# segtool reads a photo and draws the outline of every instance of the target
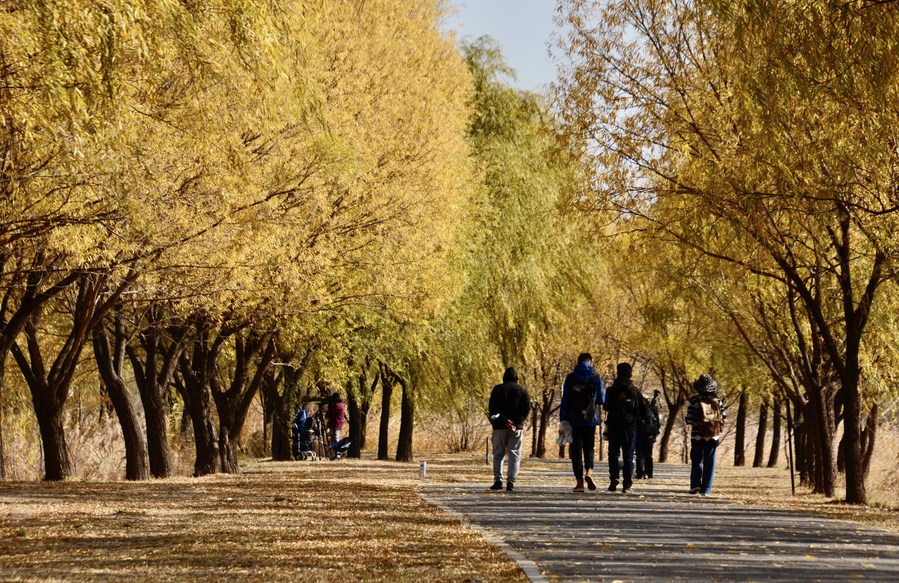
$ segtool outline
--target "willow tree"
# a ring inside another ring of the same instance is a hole
[[[307,23],[316,39],[316,49],[307,53],[307,61],[322,97],[321,117],[336,147],[335,152],[344,169],[328,193],[327,238],[331,238],[327,298],[344,312],[346,338],[362,352],[351,355],[355,363],[380,361],[404,390],[399,459],[411,459],[415,403],[424,387],[418,387],[422,340],[427,337],[443,302],[454,288],[454,274],[446,264],[462,219],[461,211],[470,174],[465,129],[470,78],[450,39],[439,32],[442,4],[427,2],[410,8],[407,2],[386,0],[377,2],[322,3],[328,9]],[[358,222],[349,229],[340,223],[352,219]],[[375,347],[377,342],[386,344],[386,350]]]
[[[879,287],[895,277],[896,248],[895,149],[892,145],[899,113],[890,97],[899,81],[895,50],[899,14],[887,4],[858,2],[765,3],[764,10],[758,2],[614,2],[600,9],[584,1],[565,2],[562,19],[571,29],[566,50],[573,59],[572,74],[562,87],[563,108],[574,132],[595,141],[598,163],[608,169],[599,186],[614,204],[650,219],[690,248],[760,275],[795,293],[799,315],[822,347],[824,378],[806,379],[810,392],[821,397],[812,409],[828,424],[834,420],[829,395],[839,389],[845,402],[844,429],[850,443],[847,455],[847,502],[863,503],[866,498],[860,451],[860,353]],[[741,241],[736,255],[731,241]]]
[[[258,141],[276,119],[304,119],[309,107],[305,85],[284,74],[285,61],[295,60],[297,41],[284,37],[283,12],[223,1],[206,11],[195,5],[125,2],[112,9],[92,3],[28,4],[10,12],[2,40],[17,39],[2,52],[10,58],[16,83],[10,84],[12,99],[4,101],[4,114],[18,125],[10,130],[7,149],[15,157],[8,209],[13,221],[10,240],[20,242],[13,265],[28,265],[40,285],[21,295],[21,307],[36,306],[74,284],[71,332],[52,368],[44,367],[40,344],[51,330],[39,330],[36,307],[27,318],[16,308],[4,329],[4,338],[14,339],[24,319],[30,318],[26,335],[28,350],[17,350],[16,360],[32,387],[51,387],[32,392],[42,428],[44,416],[59,417],[65,404],[71,372],[89,331],[116,302],[116,298],[144,273],[165,270],[173,251],[230,221],[237,209],[253,207],[265,198],[254,191],[250,200],[240,188],[254,172],[253,162],[269,156],[274,145]],[[46,457],[48,478],[65,478],[71,471],[62,454]],[[46,452],[65,452],[61,425],[53,420],[53,431],[41,431],[60,443],[46,446]],[[270,185],[269,197],[284,193],[284,184],[303,178],[289,177]]]
[[[587,342],[586,330],[594,320],[580,320],[574,312],[588,303],[597,280],[595,256],[591,252],[591,226],[574,213],[560,212],[566,202],[577,198],[585,183],[576,155],[558,134],[557,123],[542,96],[513,89],[502,77],[511,75],[495,43],[486,36],[462,48],[475,82],[469,136],[480,182],[471,205],[467,239],[463,242],[462,271],[467,274],[466,286],[458,299],[452,320],[465,326],[452,334],[462,333],[470,338],[463,346],[495,354],[486,362],[483,354],[462,354],[450,350],[452,378],[469,379],[456,391],[476,397],[481,409],[486,401],[484,391],[498,380],[503,367],[515,365],[539,406],[538,448],[552,409],[562,368],[567,369],[575,354],[587,346],[570,347],[573,337]],[[493,370],[484,370],[487,362]]]

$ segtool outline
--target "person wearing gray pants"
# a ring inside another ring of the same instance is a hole
[[[508,469],[506,479],[506,491],[513,491],[520,467],[523,426],[530,412],[531,405],[529,396],[525,388],[518,383],[518,375],[514,368],[505,369],[503,383],[494,387],[489,400],[488,413],[493,430],[492,434],[494,483],[491,487],[492,490],[501,490],[503,486],[503,465],[504,459],[508,453]]]

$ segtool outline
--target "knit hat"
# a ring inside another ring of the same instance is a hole
[[[517,371],[512,367],[510,367],[505,370],[503,377],[503,382],[510,382],[514,383],[518,381],[518,376]]]
[[[702,374],[693,384],[693,389],[698,393],[716,393],[718,386],[716,381],[708,374]]]

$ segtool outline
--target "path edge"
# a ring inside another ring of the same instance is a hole
[[[535,583],[549,583],[549,579],[542,573],[536,563],[511,547],[506,541],[501,538],[491,529],[470,522],[466,515],[453,509],[424,493],[418,487],[418,494],[423,501],[436,507],[458,520],[463,524],[474,531],[490,543],[496,546],[510,558],[518,564],[529,580]]]

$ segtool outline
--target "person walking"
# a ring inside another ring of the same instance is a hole
[[[503,383],[495,386],[491,392],[488,408],[490,421],[493,428],[492,437],[494,483],[490,490],[501,490],[503,486],[503,467],[504,459],[508,454],[508,467],[506,483],[506,491],[513,491],[520,467],[523,426],[530,412],[531,406],[530,398],[525,388],[518,383],[518,374],[514,368],[509,367],[504,372]]]
[[[653,464],[652,453],[655,442],[660,431],[660,416],[658,406],[660,391],[655,390],[651,402],[641,394],[641,408],[637,423],[636,468],[635,479],[651,479],[653,475]]]
[[[726,405],[718,396],[718,384],[709,374],[702,374],[693,384],[694,394],[690,396],[685,422],[692,427],[690,456],[691,462],[690,493],[710,497],[715,475],[716,451],[719,444],[726,417]]]
[[[592,356],[588,353],[581,353],[578,357],[576,367],[567,375],[563,385],[562,398],[560,408],[560,425],[569,424],[571,429],[570,457],[576,483],[574,492],[583,492],[586,484],[590,490],[596,490],[596,485],[592,473],[594,466],[595,430],[600,421],[599,407],[603,404],[605,397],[605,387],[601,377],[592,367]]]
[[[636,426],[641,395],[631,382],[632,366],[626,362],[617,364],[616,370],[617,376],[607,393],[604,408],[607,412],[606,422],[609,447],[609,474],[610,480],[609,491],[616,491],[621,476],[622,480],[622,493],[627,494],[631,490],[634,473],[634,461],[636,445]],[[619,454],[623,459],[623,476],[619,461]]]
[[[326,425],[332,445],[340,441],[341,433],[346,420],[346,406],[337,392],[333,392],[327,400],[326,416],[327,420]]]

